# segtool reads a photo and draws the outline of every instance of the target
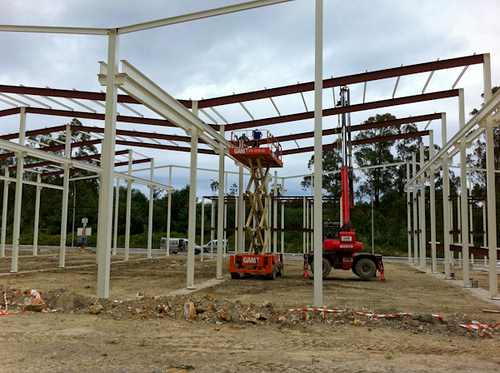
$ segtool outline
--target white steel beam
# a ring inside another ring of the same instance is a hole
[[[495,299],[498,295],[498,287],[496,263],[497,261],[497,233],[496,202],[495,169],[495,141],[493,123],[486,123],[486,166],[487,172],[486,176],[487,180],[487,234],[489,264],[488,265],[489,291],[491,299]],[[491,67],[490,54],[485,54],[483,64],[483,76],[484,98],[486,104],[492,97]]]
[[[238,214],[238,244],[236,245],[237,251],[241,252],[245,252],[244,241],[245,231],[244,233],[245,217],[244,194],[245,193],[244,188],[244,168],[240,164],[239,168],[238,189],[239,192],[238,197],[238,205],[239,209]]]
[[[132,198],[131,200],[132,190],[132,178],[128,178],[127,183],[126,208],[125,236],[124,249],[124,260],[127,261],[129,260],[130,242],[131,217],[131,206]],[[128,175],[132,177],[133,155],[132,150],[128,150]]]
[[[211,209],[210,228],[210,243],[211,241],[210,248],[210,258],[213,259],[213,251],[214,247],[213,243],[215,238],[215,200],[211,198]]]
[[[322,250],[322,242],[323,238],[322,229],[323,220],[322,211],[322,174],[323,170],[322,159],[322,98],[323,82],[322,78],[323,70],[323,0],[315,0],[315,68],[314,101],[315,105],[314,114],[314,152],[315,156],[314,169],[314,249],[314,282],[313,304],[317,307],[323,306]]]
[[[205,217],[205,200],[202,196],[201,201],[201,214],[200,221],[201,219],[200,226],[200,261],[203,261],[204,255],[204,248],[203,250],[204,242],[204,233],[205,225],[204,227]]]
[[[256,0],[252,1],[246,2],[197,12],[166,18],[149,21],[130,25],[117,28],[118,33],[122,34],[134,32],[176,24],[183,23],[206,18],[227,14],[234,13],[256,8],[273,5],[290,1],[291,0]]]
[[[407,218],[408,248],[408,264],[411,264],[412,260],[412,238],[413,234],[412,230],[411,211],[411,202],[410,189],[409,187],[406,191],[407,197]],[[409,180],[410,176],[410,165],[407,161],[406,166],[406,180]]]
[[[198,128],[193,128],[190,134],[191,136],[190,178],[189,197],[188,228],[188,246],[187,255],[186,288],[189,289],[194,289],[194,275],[196,236],[196,210],[197,188],[197,158],[198,136]],[[197,101],[193,109],[193,111],[197,111]]]
[[[115,182],[116,183],[115,190],[114,216],[113,233],[113,244],[112,255],[117,255],[118,237],[118,228],[119,206],[119,195],[120,179],[117,178]]]
[[[96,250],[98,259],[97,284],[97,296],[100,298],[109,298],[110,272],[110,254],[112,233],[113,189],[113,174],[115,154],[116,121],[117,111],[117,95],[116,74],[118,71],[118,36],[115,30],[109,32],[108,37],[107,69],[108,73],[106,77],[106,102],[104,139],[102,145],[102,150],[101,163],[102,171],[100,179],[101,185],[100,184],[98,219],[97,246]]]
[[[429,194],[430,202],[430,208],[431,240],[431,271],[436,274],[437,270],[437,261],[436,238],[436,217],[435,194],[435,166],[433,165],[430,172],[430,190]],[[430,131],[429,140],[429,158],[433,157],[435,152],[434,145],[433,131]]]
[[[413,188],[412,187],[413,193],[412,201],[413,203],[413,226],[414,230],[413,253],[413,264],[416,265],[418,264],[419,252],[418,253],[419,235],[420,237],[419,230],[419,217],[417,204],[418,196],[418,188],[415,184]],[[416,154],[412,152],[412,175],[416,175]]]
[[[277,248],[278,242],[277,227],[278,229],[278,210],[277,195],[278,197],[277,189],[278,187],[277,172],[276,170],[274,174],[273,201],[272,211],[273,215],[272,224],[273,232],[272,230],[273,238],[273,253],[277,253],[278,252]]]
[[[151,184],[149,187],[149,194],[148,217],[148,227],[147,250],[147,258],[150,259],[152,258],[152,250],[153,228],[153,222],[154,200],[154,188]],[[154,178],[154,159],[151,159],[150,166],[151,164],[150,178],[152,182]]]
[[[63,34],[90,35],[105,35],[110,31],[106,28],[80,27],[70,27],[48,26],[42,26],[20,25],[0,25],[0,32],[13,32],[36,33]]]
[[[408,181],[407,185],[412,184],[429,168],[431,164],[436,163],[440,159],[453,147],[461,140],[466,137],[473,128],[477,125],[488,119],[490,115],[500,104],[500,89],[483,105],[477,114],[473,117],[462,127],[459,130],[442,148],[433,158],[429,160],[421,170]]]
[[[33,248],[32,255],[37,257],[38,253],[38,242],[39,226],[40,204],[40,200],[42,187],[40,185],[36,185],[35,207],[34,223],[33,234]],[[37,183],[41,185],[41,176],[39,173],[37,176]]]
[[[69,195],[69,185],[70,171],[69,162],[64,165],[63,190],[62,196],[61,221],[60,239],[59,258],[59,267],[64,269],[65,265],[66,248],[67,228],[68,209]],[[64,155],[69,161],[71,158],[71,152],[72,150],[71,145],[72,139],[71,126],[66,124],[65,139],[65,146]]]
[[[426,270],[426,247],[427,243],[426,228],[426,202],[426,187],[425,183],[426,179],[426,173],[420,179],[421,183],[420,192],[419,205],[419,209],[420,217],[419,215],[420,235],[420,267],[422,270]],[[425,162],[424,146],[422,142],[420,145],[420,160],[419,158],[420,167],[422,168]]]
[[[10,185],[9,178],[9,168],[7,165],[4,169],[5,175],[3,193],[2,216],[1,234],[0,243],[0,257],[5,257],[6,234],[7,222],[8,203],[9,183]]]
[[[12,243],[11,272],[18,272],[18,264],[19,248],[22,202],[23,182],[22,184],[24,173],[24,152],[16,152],[16,162],[17,166],[16,173],[15,199],[14,206],[14,215],[13,226]],[[21,107],[20,110],[19,137],[19,146],[23,147],[25,142],[26,120],[26,112],[25,107]]]
[[[460,189],[461,193],[460,197],[461,201],[461,208],[459,212],[461,219],[461,246],[463,262],[463,283],[464,287],[470,287],[470,274],[469,251],[469,230],[468,211],[469,209],[467,179],[467,153],[466,155],[467,145],[463,140],[460,144]],[[464,90],[460,88],[459,93],[459,123],[461,129],[465,126],[465,113]]]
[[[219,166],[218,189],[217,216],[217,247],[216,270],[216,279],[223,279],[223,273],[222,269],[223,265],[223,251],[225,246],[224,235],[224,210],[225,202],[224,204],[225,184],[225,154],[222,145],[220,145],[219,154]],[[223,137],[225,131],[224,126],[220,126],[220,133]]]
[[[169,187],[167,191],[167,236],[166,255],[169,256],[170,254],[170,248],[171,226],[171,219],[172,197],[172,167],[169,167],[168,178],[168,183]]]
[[[421,92],[421,94],[424,94],[434,74],[434,70],[432,70],[429,74],[427,79]]]
[[[442,164],[443,180],[443,240],[444,262],[444,275],[446,279],[451,279],[451,270],[450,265],[451,261],[450,244],[451,239],[450,234],[452,219],[451,221],[450,210],[451,207],[450,202],[450,175],[448,153],[446,152],[441,160]],[[447,136],[446,132],[447,128],[446,119],[446,113],[441,113],[441,144],[444,146],[447,142]],[[433,159],[432,155],[430,158]]]

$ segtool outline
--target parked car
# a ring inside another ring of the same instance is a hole
[[[174,254],[178,254],[180,252],[187,251],[187,246],[188,240],[185,238],[170,238],[169,243],[170,243],[169,247],[170,253]],[[161,238],[160,247],[161,249],[166,251],[167,249],[167,240],[166,236]]]
[[[205,253],[209,253],[213,251],[213,252],[217,252],[217,241],[216,239],[208,242],[204,245],[203,246],[203,252]],[[226,238],[223,243],[224,246],[223,246],[226,250],[224,251],[227,251],[227,244],[228,242]]]

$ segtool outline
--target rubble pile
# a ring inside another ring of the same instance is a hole
[[[500,323],[475,321],[462,314],[450,314],[445,316],[438,314],[420,314],[405,312],[378,313],[368,310],[355,310],[346,308],[304,307],[289,309],[275,308],[271,301],[260,304],[245,304],[238,301],[218,298],[212,295],[164,297],[160,296],[149,297],[139,293],[134,299],[124,300],[100,300],[75,294],[64,289],[53,290],[43,294],[33,289],[22,291],[14,289],[3,289],[0,300],[0,316],[22,312],[53,312],[76,313],[107,316],[117,320],[142,319],[159,319],[184,320],[190,322],[201,322],[214,324],[235,323],[246,325],[276,324],[280,327],[306,327],[320,323],[337,327],[347,326],[366,327],[387,327],[406,330],[416,333],[477,336],[482,337],[492,337],[500,335]]]

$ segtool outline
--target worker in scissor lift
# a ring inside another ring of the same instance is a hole
[[[259,147],[260,140],[262,139],[262,132],[258,129],[254,129],[252,132],[253,141],[254,141],[256,147]]]
[[[239,138],[239,148],[243,149],[246,145],[247,141],[248,143],[248,138],[244,132]]]

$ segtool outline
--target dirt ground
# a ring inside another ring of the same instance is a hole
[[[478,300],[460,289],[402,264],[386,263],[386,281],[360,281],[348,271],[335,271],[331,279],[325,281],[324,292],[326,306],[347,311],[337,315],[289,313],[288,309],[308,305],[312,299],[312,281],[302,279],[301,261],[288,261],[285,278],[272,281],[259,279],[227,280],[216,287],[204,289],[180,298],[164,297],[169,293],[185,285],[185,257],[176,256],[145,262],[116,263],[112,265],[111,298],[107,303],[94,300],[96,271],[94,267],[0,277],[0,289],[38,289],[55,312],[22,312],[0,317],[0,372],[304,372],[500,372],[500,331],[484,338],[466,331],[457,324],[474,320],[486,323],[500,323],[500,314],[482,312],[496,307]],[[409,312],[414,315],[395,320],[371,319],[355,311],[366,310],[380,313]],[[215,262],[196,262],[196,283],[214,277]],[[182,308],[190,302],[196,310],[193,321],[185,321]],[[67,261],[93,262],[92,254],[79,254]],[[236,319],[245,310],[250,310],[248,322]],[[40,267],[53,264],[52,259],[37,259]],[[444,321],[437,320],[432,314],[440,314]],[[91,315],[90,309],[97,306],[101,307]],[[232,319],[225,312],[236,314]]]

